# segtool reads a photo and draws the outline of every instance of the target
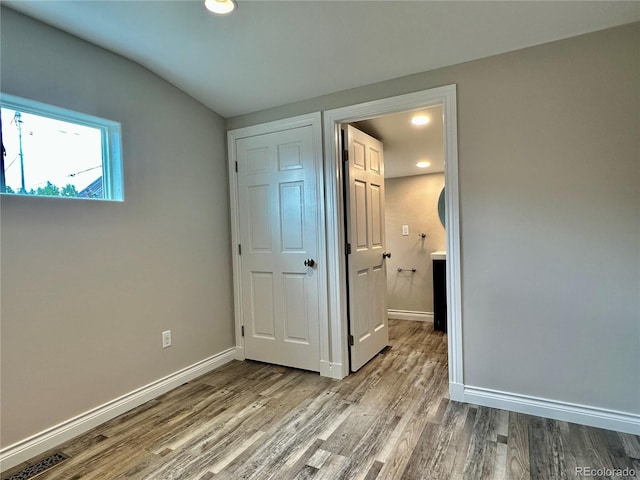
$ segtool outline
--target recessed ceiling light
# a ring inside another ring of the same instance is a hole
[[[210,11],[215,14],[221,15],[225,15],[230,13],[235,9],[237,5],[235,0],[205,0],[204,4],[206,8]]]
[[[419,168],[426,168],[432,165],[431,164],[431,163],[427,161],[421,161],[416,164],[416,166]]]
[[[424,115],[417,115],[412,118],[411,122],[413,125],[420,126],[428,124],[430,122],[430,118],[428,116]]]

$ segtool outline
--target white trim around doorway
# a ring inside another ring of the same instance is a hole
[[[324,112],[325,172],[326,190],[327,262],[329,309],[329,344],[331,361],[323,366],[321,361],[321,374],[334,378],[345,378],[349,373],[347,330],[347,301],[344,287],[346,276],[345,247],[342,184],[342,170],[338,161],[340,157],[339,126],[344,123],[349,123],[379,116],[438,105],[442,105],[444,114],[445,175],[446,197],[447,277],[448,327],[448,347],[450,396],[452,400],[463,400],[462,320],[461,315],[459,206],[458,183],[457,129],[456,104],[456,85],[448,85],[436,88],[335,109]]]

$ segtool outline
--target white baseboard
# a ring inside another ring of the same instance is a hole
[[[481,388],[464,386],[461,401],[458,384],[454,387],[450,384],[451,399],[479,405],[564,421],[617,431],[640,435],[640,415],[601,408],[521,395]]]
[[[430,312],[410,311],[402,310],[388,309],[387,314],[388,318],[395,319],[403,320],[424,321],[428,321],[433,322],[434,315]]]
[[[346,377],[343,373],[343,365],[340,363],[333,363],[326,361],[320,360],[320,374],[321,376],[335,379],[340,380]]]
[[[236,348],[231,348],[171,374],[86,412],[39,433],[0,450],[0,470],[4,471],[41,454],[87,431],[175,388],[193,379],[225,364],[236,358]]]

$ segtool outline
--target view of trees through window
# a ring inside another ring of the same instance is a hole
[[[2,107],[2,139],[6,153],[4,160],[4,193],[29,195],[74,197],[81,198],[103,198],[103,162],[102,133],[99,128],[74,123]]]

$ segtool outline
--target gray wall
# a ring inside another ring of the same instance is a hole
[[[468,385],[636,413],[640,413],[640,160],[638,134],[640,127],[640,24],[637,23],[326,96],[227,120],[228,129],[319,110],[324,110],[453,83],[457,84],[459,160],[464,381]]]
[[[385,179],[386,249],[392,253],[392,257],[387,260],[387,296],[389,309],[433,313],[433,298],[432,263],[430,255],[433,251],[446,250],[446,239],[445,230],[440,221],[437,208],[439,195],[444,185],[444,173],[429,174]],[[416,273],[396,272],[398,268],[416,268]],[[408,236],[402,236],[402,225],[409,225],[410,232]],[[424,233],[428,236],[424,239],[419,238],[419,233]]]
[[[1,279],[2,314],[1,362],[2,368],[1,443],[3,447],[233,346],[233,335],[228,192],[222,118],[139,65],[3,8],[1,14],[2,91],[122,122],[125,202],[119,203],[3,196],[1,208]],[[173,331],[173,347],[161,350],[161,331],[168,329]]]

